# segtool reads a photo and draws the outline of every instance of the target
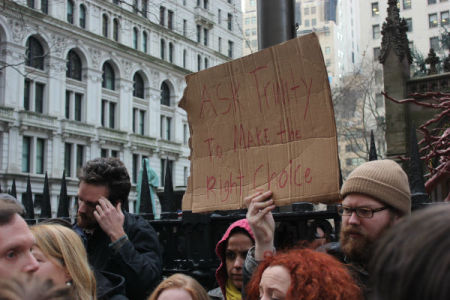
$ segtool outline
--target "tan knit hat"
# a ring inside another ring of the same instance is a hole
[[[372,197],[399,210],[402,214],[409,215],[411,212],[411,195],[407,176],[399,164],[391,160],[376,160],[362,164],[352,171],[347,179],[344,183],[341,190],[341,195],[342,199],[347,195],[351,193],[361,193]]]

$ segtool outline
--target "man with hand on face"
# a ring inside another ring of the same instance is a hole
[[[35,244],[35,240],[25,221],[21,216],[23,209],[13,196],[6,194],[0,194],[0,278],[7,279],[12,278],[21,273],[32,274],[39,269],[39,265],[31,252],[31,248]]]
[[[81,173],[78,194],[78,207],[77,221],[74,228],[84,241],[90,263],[96,271],[104,271],[125,277],[126,296],[130,299],[136,300],[145,299],[152,290],[160,281],[162,269],[161,252],[156,233],[149,223],[141,217],[122,211],[121,206],[128,198],[131,186],[130,178],[124,165],[118,158],[98,158],[87,162]]]
[[[364,163],[355,169],[349,176],[342,187],[341,192],[342,203],[338,207],[338,212],[342,217],[342,221],[339,244],[330,249],[325,246],[325,250],[348,265],[356,282],[364,289],[368,281],[367,265],[374,249],[375,242],[402,217],[411,213],[411,197],[407,175],[397,163],[391,160],[377,160]],[[275,223],[271,212],[275,207],[271,190],[264,193],[259,192],[244,199],[248,207],[247,219],[255,235],[255,247],[249,250],[244,266],[244,284],[248,280],[260,261],[264,259],[264,253],[274,251],[274,239]]]

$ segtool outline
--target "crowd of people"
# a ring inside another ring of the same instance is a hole
[[[337,209],[342,218],[338,242],[330,242],[333,228],[327,223],[311,222],[311,243],[289,249],[275,249],[275,221],[272,214],[275,204],[272,191],[258,192],[245,198],[248,208],[246,217],[230,225],[216,246],[216,253],[220,263],[216,271],[217,288],[207,291],[192,277],[182,274],[175,274],[163,280],[161,250],[156,232],[149,223],[139,216],[128,213],[121,209],[131,190],[130,177],[123,163],[117,158],[99,158],[90,161],[83,167],[79,181],[77,218],[74,224],[59,220],[50,220],[29,227],[22,217],[23,208],[14,197],[0,193],[0,300],[87,299],[178,300],[235,299],[309,299],[376,300],[385,299],[450,299],[450,221],[450,205],[437,205],[411,213],[411,196],[407,175],[397,163],[391,160],[381,160],[364,163],[352,172],[342,186],[341,193],[342,200]]]

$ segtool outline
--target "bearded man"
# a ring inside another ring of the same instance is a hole
[[[355,277],[364,290],[368,279],[367,266],[374,249],[374,245],[387,230],[397,223],[400,218],[411,213],[411,195],[407,175],[397,163],[391,160],[378,160],[365,163],[356,168],[349,176],[343,185],[341,191],[342,203],[338,207],[338,212],[342,217],[342,222],[340,234],[340,249],[343,255],[343,259],[354,273]]]

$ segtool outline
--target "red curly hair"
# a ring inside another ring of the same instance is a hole
[[[291,278],[291,284],[286,295],[286,299],[311,300],[317,300],[321,299],[332,300],[358,300],[362,299],[362,295],[361,291],[352,278],[344,265],[328,254],[317,252],[311,249],[295,249],[269,256],[259,265],[247,287],[247,300],[255,300],[259,299],[259,286],[262,275],[266,268],[270,266],[283,266],[289,271]]]

